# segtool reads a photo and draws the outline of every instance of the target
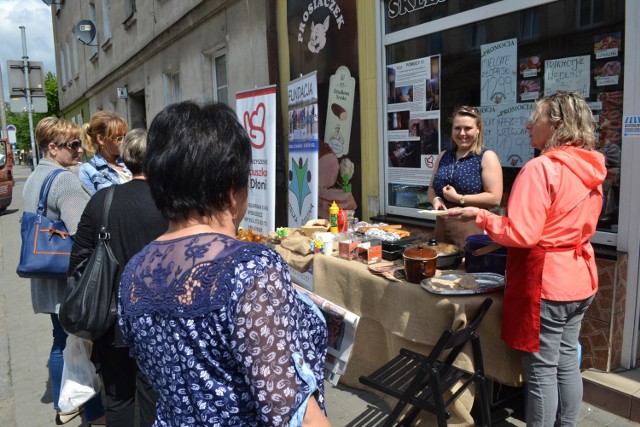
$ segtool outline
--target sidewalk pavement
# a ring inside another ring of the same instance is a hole
[[[29,280],[17,277],[15,270],[19,257],[20,240],[19,233],[19,219],[22,212],[22,190],[30,169],[24,166],[16,166],[14,172],[16,182],[12,204],[5,213],[0,216],[0,427],[42,427],[55,425],[50,385],[48,381],[48,370],[46,365],[52,340],[50,318],[43,314],[34,315],[31,308]],[[370,393],[341,386],[335,387],[326,382],[326,404],[331,424],[336,427],[367,427],[382,426],[382,421],[389,408],[381,398]],[[639,425],[583,403],[579,426],[588,427],[605,426],[630,427]],[[494,424],[499,427],[526,426],[522,420],[512,417]],[[86,426],[82,418],[77,418],[65,425],[71,427]]]

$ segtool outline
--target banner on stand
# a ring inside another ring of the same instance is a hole
[[[310,220],[318,218],[318,106],[316,73],[313,72],[290,82],[288,86],[289,149],[288,172],[288,227],[300,227]]]
[[[275,230],[275,200],[276,184],[275,180],[276,164],[276,85],[267,87],[236,93],[236,109],[238,117],[251,138],[253,164],[250,171],[249,194],[247,211],[240,226],[266,236],[270,230]]]

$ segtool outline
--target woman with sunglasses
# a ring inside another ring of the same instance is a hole
[[[442,152],[436,161],[427,196],[434,209],[441,210],[459,206],[475,206],[489,209],[500,206],[503,189],[503,181],[501,164],[495,152],[484,148],[484,133],[482,118],[477,108],[464,106],[456,109],[452,116],[452,148]],[[435,238],[440,242],[454,244],[461,248],[465,245],[467,236],[483,233],[473,223],[447,222],[441,216],[436,218]]]
[[[48,117],[41,120],[36,127],[36,139],[43,156],[40,162],[25,182],[23,193],[25,211],[36,212],[40,190],[47,176],[56,169],[66,169],[78,164],[78,160],[83,151],[79,143],[80,127],[68,121],[54,117]],[[58,308],[64,295],[66,279],[53,279],[31,278],[31,296],[34,313],[45,313],[50,315],[53,328],[53,342],[48,362],[56,424],[61,425],[80,415],[80,409],[68,414],[60,412],[58,402],[61,386],[63,364],[63,351],[66,345],[67,336],[58,319]],[[62,220],[71,236],[75,236],[83,210],[90,198],[75,173],[59,173],[52,183],[47,200],[46,215],[51,220]],[[104,424],[104,410],[99,394],[84,405],[85,416],[91,424]]]
[[[602,207],[603,194],[602,185],[607,173],[604,156],[595,150],[595,125],[592,113],[585,99],[578,93],[559,92],[537,101],[529,124],[530,144],[543,153],[526,163],[515,180],[508,203],[506,217],[493,214],[485,210],[472,207],[450,210],[447,218],[474,222],[495,241],[507,247],[507,284],[504,296],[501,337],[510,346],[521,351],[527,390],[526,426],[575,426],[581,405],[583,391],[578,358],[578,340],[583,317],[597,290],[598,275],[593,248],[589,241],[594,234]]]
[[[113,112],[107,111],[99,111],[91,117],[90,122],[82,126],[81,136],[83,147],[88,153],[93,154],[92,159],[81,165],[79,175],[82,183],[92,196],[99,189],[108,187],[114,184],[121,184],[132,180],[132,175],[120,157],[119,148],[128,130],[128,126],[125,120]]]

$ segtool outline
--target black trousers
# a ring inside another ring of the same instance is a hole
[[[95,363],[100,372],[103,382],[106,399],[106,422],[109,427],[136,427],[135,421],[138,417],[140,427],[150,427],[156,419],[156,403],[158,396],[145,375],[139,371],[136,361],[129,356],[129,349],[125,347],[116,347],[113,343],[113,331],[108,331],[104,336],[94,342],[93,357]]]

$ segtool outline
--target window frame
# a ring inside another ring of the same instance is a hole
[[[179,70],[168,70],[163,73],[163,91],[164,105],[166,106],[181,101]]]
[[[227,64],[228,60],[227,50],[226,48],[220,49],[211,55],[212,86],[212,97],[215,101],[220,102],[229,103],[229,77]],[[218,76],[217,66],[217,62],[220,58],[224,58],[226,82],[224,85],[219,85]],[[227,99],[221,101],[218,93],[221,90],[225,90]]]

